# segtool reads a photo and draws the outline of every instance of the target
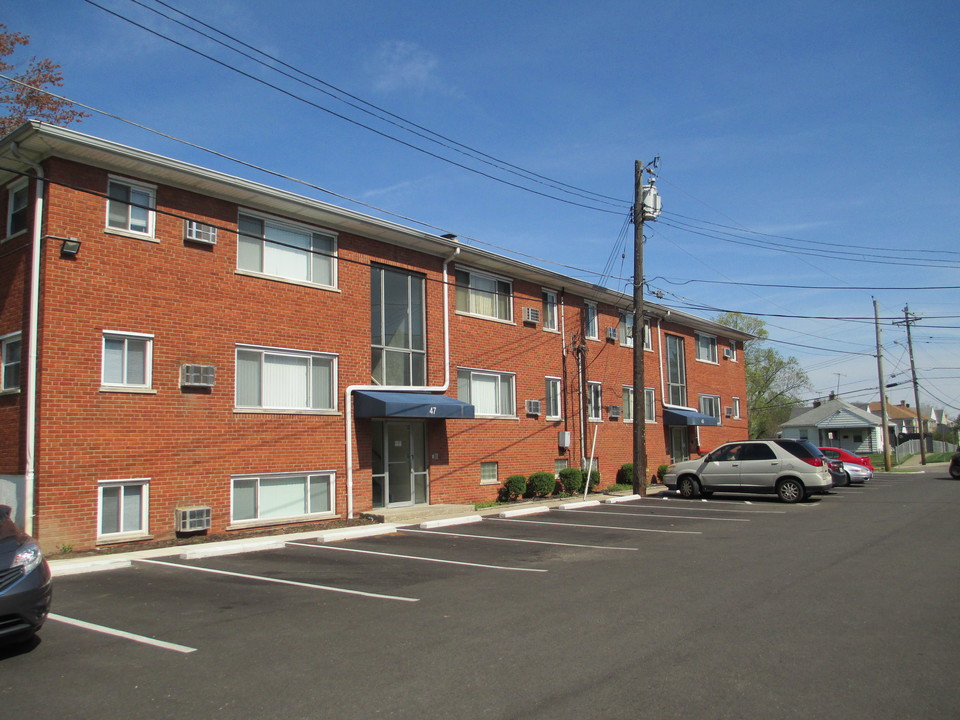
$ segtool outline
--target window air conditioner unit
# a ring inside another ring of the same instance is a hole
[[[541,311],[539,308],[529,307],[523,307],[523,321],[536,324],[540,323],[541,319]]]
[[[616,341],[618,337],[618,327],[606,327],[606,339]]]
[[[622,416],[622,407],[618,405],[608,406],[608,411],[609,417],[614,418],[618,418]]]
[[[189,506],[191,507],[175,508],[175,528],[176,532],[192,532],[210,529],[212,526],[212,509],[208,506]]]
[[[525,400],[525,406],[526,414],[531,415],[535,415],[539,416],[541,413],[541,401],[537,400]]]
[[[732,349],[728,347],[723,349],[723,357],[726,359],[731,359],[732,355]]]
[[[209,365],[183,364],[181,367],[181,376],[180,381],[181,387],[213,387],[215,382],[215,366]]]
[[[193,242],[211,245],[217,244],[217,228],[197,221],[196,220],[185,220],[184,231],[184,239]]]
[[[731,407],[724,407],[724,416],[727,418],[731,418],[733,415],[733,408]]]

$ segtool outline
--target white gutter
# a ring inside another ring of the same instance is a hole
[[[24,495],[24,531],[29,534],[34,534],[35,486],[36,422],[38,358],[40,275],[44,185],[44,173],[42,167],[27,160],[21,155],[17,143],[13,143],[11,147],[13,155],[22,162],[31,165],[35,172],[35,197],[34,218],[32,230],[32,246],[28,332],[27,367],[25,462]]]
[[[442,272],[444,295],[443,323],[444,327],[444,383],[440,386],[396,386],[374,385],[351,385],[346,388],[344,409],[345,421],[345,447],[347,483],[347,519],[354,519],[353,475],[353,404],[352,400],[354,392],[360,390],[422,392],[432,392],[443,393],[448,390],[450,383],[450,343],[449,320],[449,293],[448,270],[449,263],[460,254],[460,248],[456,248],[450,256],[444,260]]]

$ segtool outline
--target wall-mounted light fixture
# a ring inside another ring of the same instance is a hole
[[[75,238],[67,238],[62,240],[61,248],[60,251],[61,257],[68,257],[72,258],[77,256],[81,245],[81,242]]]

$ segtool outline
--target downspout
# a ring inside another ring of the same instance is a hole
[[[450,384],[450,344],[449,321],[449,293],[448,270],[449,263],[461,253],[458,246],[443,263],[442,273],[444,293],[443,313],[444,353],[444,383],[440,386],[415,386],[351,385],[346,388],[344,409],[345,419],[345,454],[347,485],[347,514],[349,520],[354,518],[353,475],[353,405],[352,400],[354,391],[365,390],[423,392],[446,392]]]
[[[24,498],[24,531],[29,534],[34,534],[35,493],[36,414],[37,399],[38,351],[41,249],[44,185],[43,181],[44,173],[41,166],[28,160],[21,155],[18,144],[14,142],[11,147],[13,156],[32,167],[35,173],[35,195],[34,218],[32,230],[32,248],[28,329],[25,457]]]

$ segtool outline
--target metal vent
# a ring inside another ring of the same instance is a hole
[[[217,241],[217,228],[198,221],[185,219],[184,232],[184,239],[193,242],[214,245]]]
[[[183,364],[181,367],[181,372],[180,383],[182,387],[213,387],[215,382],[215,366],[209,365]]]
[[[212,526],[212,509],[208,506],[190,506],[192,507],[175,508],[175,528],[177,532],[192,532],[210,529]]]
[[[539,416],[541,413],[541,409],[542,405],[540,400],[525,400],[525,406],[526,414],[531,415],[535,415]]]
[[[606,328],[606,339],[616,341],[618,337],[618,328],[611,326]]]
[[[618,418],[622,416],[622,407],[618,405],[608,406],[608,413],[611,418]]]
[[[529,307],[523,307],[523,322],[540,323],[541,319],[541,311],[539,308]]]

